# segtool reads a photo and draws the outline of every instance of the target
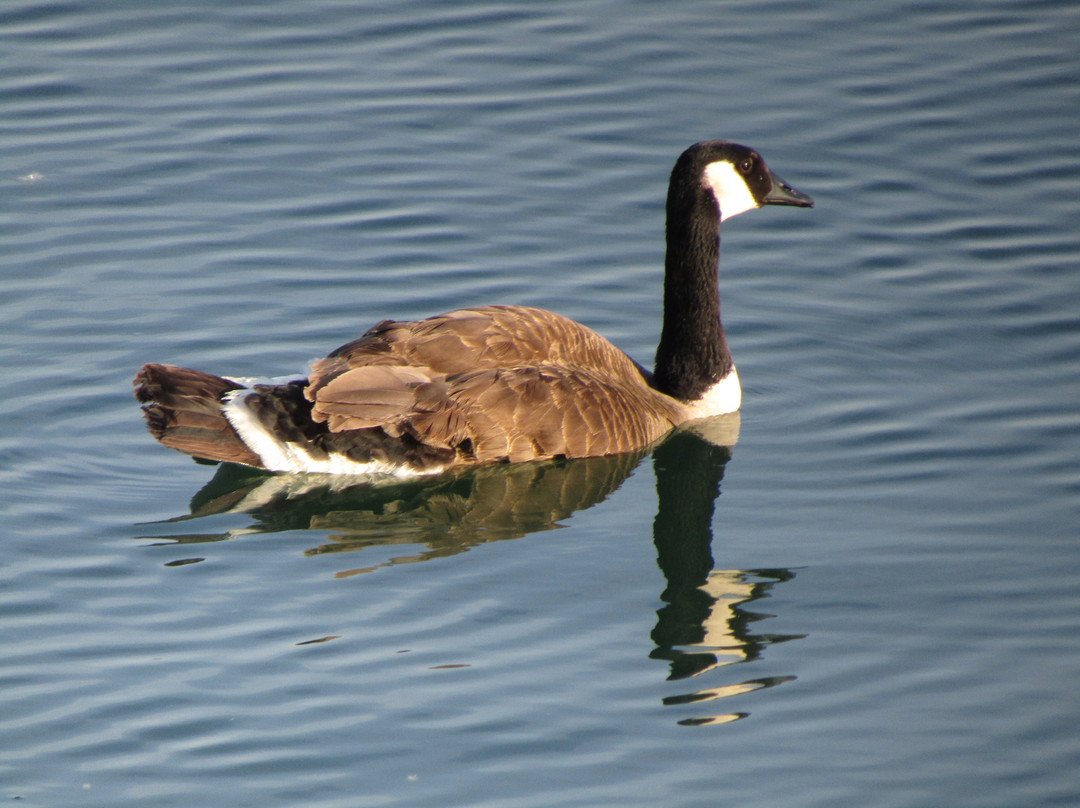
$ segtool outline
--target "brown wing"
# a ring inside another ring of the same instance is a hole
[[[454,451],[460,462],[521,461],[561,456],[580,457],[621,453],[644,447],[668,432],[680,419],[678,406],[639,381],[619,382],[588,368],[568,368],[545,364],[503,368],[485,368],[448,376],[401,366],[364,366],[343,372],[315,391],[312,417],[327,422],[332,432],[378,427],[392,437],[406,436],[427,446]]]
[[[406,322],[384,321],[373,327],[360,338],[339,348],[312,366],[308,398],[314,400],[323,385],[350,369],[378,364],[419,368],[439,374],[450,375],[479,369],[544,364],[574,368],[590,368],[617,378],[648,377],[649,373],[596,332],[567,318],[545,310],[516,306],[486,306],[455,311],[422,320]]]
[[[647,372],[596,332],[550,311],[524,307],[490,306],[456,311],[423,320],[408,322],[385,321],[313,365],[305,395],[313,402],[312,417],[335,433],[378,428],[394,439],[405,436],[426,446],[452,450],[461,461],[527,460],[559,456],[580,457],[620,453],[649,445],[683,419],[677,404],[648,387]]]

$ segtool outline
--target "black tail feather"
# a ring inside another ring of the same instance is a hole
[[[261,458],[245,445],[221,411],[222,396],[231,391],[242,389],[242,385],[214,375],[176,366],[155,363],[146,365],[135,375],[134,383],[136,399],[144,404],[143,409],[149,432],[165,446],[200,459],[237,463],[262,468]]]
[[[245,405],[271,435],[282,441],[299,445],[314,461],[322,461],[333,455],[340,455],[358,463],[374,462],[424,471],[441,469],[455,461],[454,449],[428,445],[409,433],[393,436],[377,427],[333,433],[325,422],[315,422],[311,415],[312,406],[304,394],[306,379],[275,385],[255,385],[250,388],[227,379],[199,371],[166,364],[147,364],[134,378],[135,396],[142,403],[148,430],[162,445],[203,460],[236,463],[259,468],[266,468],[260,456],[245,444],[222,411],[223,396],[235,390],[245,390]]]

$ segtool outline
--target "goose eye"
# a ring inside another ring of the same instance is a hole
[[[749,175],[752,171],[754,166],[754,162],[752,158],[744,158],[738,165],[739,172],[745,175]]]

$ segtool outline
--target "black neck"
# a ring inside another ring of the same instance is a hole
[[[679,188],[674,180],[669,191],[667,210],[667,247],[664,292],[664,314],[662,334],[656,356],[653,386],[661,392],[684,401],[694,400],[731,371],[733,364],[721,322],[718,285],[719,211],[713,192],[701,182]]]

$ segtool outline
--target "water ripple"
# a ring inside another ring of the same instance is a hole
[[[652,9],[611,2],[504,5],[297,3],[154,5],[16,2],[0,11],[2,313],[0,479],[6,494],[0,608],[4,795],[28,805],[356,804],[560,806],[756,803],[1052,805],[1076,804],[1075,615],[1080,286],[1075,283],[1080,149],[1076,138],[1078,9],[1060,2],[817,4],[695,1]],[[477,302],[521,302],[553,308],[595,327],[647,364],[660,328],[664,189],[673,156],[692,140],[720,135],[751,143],[819,204],[812,212],[770,209],[724,226],[724,318],[747,394],[734,458],[691,442],[613,464],[519,470],[379,494],[217,475],[152,445],[130,394],[130,374],[145,360],[177,361],[241,376],[291,372],[385,317],[417,317]]]

